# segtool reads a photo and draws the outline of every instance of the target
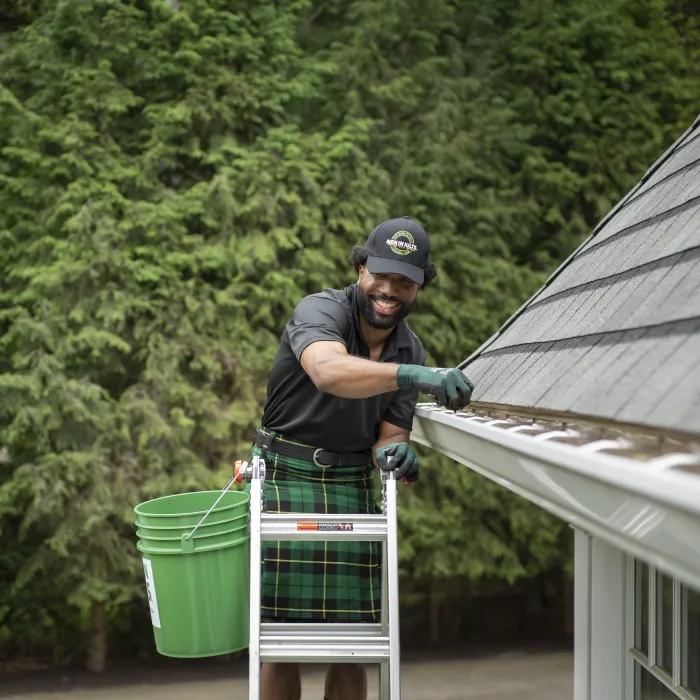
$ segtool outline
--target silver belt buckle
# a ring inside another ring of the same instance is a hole
[[[314,450],[313,459],[313,463],[318,467],[324,469],[329,467],[333,465],[326,464],[323,464],[318,461],[318,454],[322,451],[324,451],[323,448],[318,448]]]

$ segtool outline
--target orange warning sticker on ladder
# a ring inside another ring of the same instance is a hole
[[[353,531],[354,528],[353,523],[343,522],[325,522],[321,523],[313,522],[305,522],[297,522],[297,531]]]

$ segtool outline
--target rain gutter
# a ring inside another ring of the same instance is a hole
[[[600,431],[557,426],[553,420],[548,422],[518,417],[500,417],[476,410],[456,413],[428,405],[418,405],[410,439],[452,458],[559,517],[578,529],[600,538],[629,553],[700,589],[700,452],[692,445],[673,444],[660,448],[658,442],[645,442],[637,436],[620,432],[615,436],[600,438]]]

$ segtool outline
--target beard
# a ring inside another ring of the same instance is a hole
[[[387,330],[392,328],[408,316],[411,311],[416,307],[417,299],[412,302],[407,304],[381,294],[366,294],[362,288],[358,285],[357,300],[359,309],[371,327],[381,330]],[[372,303],[372,299],[382,300],[392,302],[398,302],[396,309],[392,314],[379,314],[375,311]]]

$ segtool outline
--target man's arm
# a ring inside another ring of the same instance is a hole
[[[381,363],[348,355],[346,347],[342,343],[333,341],[319,341],[311,344],[302,352],[300,360],[303,368],[319,391],[343,398],[356,399],[366,398],[388,392],[397,390],[397,373],[399,365],[391,363]]]
[[[456,411],[469,403],[473,386],[460,369],[426,368],[420,365],[384,363],[348,355],[345,345],[341,341],[312,339],[298,355],[303,368],[319,391],[348,399],[362,399],[401,389],[414,389],[416,397],[419,390],[436,396],[438,404]]]
[[[383,419],[379,425],[379,431],[377,440],[372,451],[372,459],[375,467],[378,467],[376,460],[376,449],[385,445],[394,443],[409,442],[410,436],[410,431],[395,425]]]

